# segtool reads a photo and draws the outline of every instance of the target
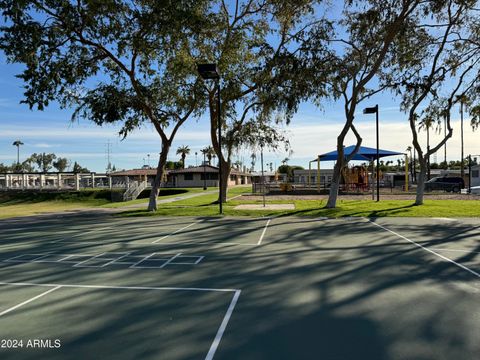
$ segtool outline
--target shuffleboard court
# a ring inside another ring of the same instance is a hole
[[[221,334],[219,330],[237,299],[239,295],[238,291],[226,289],[199,289],[97,286],[79,285],[52,285],[44,286],[20,284],[0,284],[0,321],[2,325],[0,329],[0,339],[16,339],[16,349],[0,349],[1,359],[29,359],[34,358],[65,359],[70,357],[89,359],[94,353],[96,358],[130,359],[134,358],[151,359],[192,359],[213,357]],[[192,346],[178,347],[175,343],[179,337]],[[44,346],[40,347],[34,340],[41,341]],[[15,299],[27,299],[17,304]]]
[[[111,355],[124,348],[124,358],[189,359],[404,359],[477,359],[480,351],[480,319],[477,315],[480,290],[478,236],[479,219],[311,218],[289,217],[261,218],[216,218],[177,217],[117,218],[105,216],[96,218],[70,217],[29,222],[27,218],[9,225],[0,223],[0,228],[13,230],[2,235],[0,265],[0,337],[21,337],[25,339],[63,337],[61,349],[3,350],[1,358],[27,359],[50,358],[84,359],[86,351]],[[56,241],[64,231],[84,233],[75,241]]]

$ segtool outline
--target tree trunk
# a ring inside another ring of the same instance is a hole
[[[231,171],[231,165],[229,161],[224,161],[222,158],[222,173],[220,174],[222,181],[222,190],[221,188],[222,199],[220,199],[220,193],[219,196],[219,200],[217,201],[222,201],[222,204],[226,202],[228,187],[228,182]]]
[[[422,205],[424,200],[424,189],[425,181],[427,173],[427,163],[425,159],[421,158],[419,158],[420,167],[420,171],[418,175],[417,182],[417,187],[415,205]]]
[[[339,187],[341,178],[341,172],[343,165],[341,160],[339,158],[335,164],[330,188],[329,197],[327,203],[326,208],[334,208],[336,207],[336,203],[338,196]]]
[[[156,174],[155,179],[152,185],[152,188],[150,194],[148,207],[148,211],[157,211],[157,199],[160,189],[161,182],[164,176],[165,170],[165,166],[167,159],[168,153],[170,148],[170,144],[163,143],[161,151]]]

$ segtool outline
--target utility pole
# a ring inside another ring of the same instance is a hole
[[[110,153],[110,140],[108,140],[106,146],[107,147],[106,150],[107,164],[106,171],[107,173],[111,171]]]

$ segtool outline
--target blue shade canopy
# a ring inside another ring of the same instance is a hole
[[[360,147],[359,150],[351,160],[369,161],[373,161],[377,156],[377,152],[376,148]],[[336,161],[338,157],[338,152],[336,150],[320,155],[320,161]],[[387,150],[379,149],[379,158],[398,155],[403,155],[403,153],[392,151]],[[355,144],[344,148],[344,153],[345,157],[349,156],[355,149]],[[316,161],[316,159],[311,161]]]

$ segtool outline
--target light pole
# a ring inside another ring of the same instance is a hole
[[[463,180],[465,178],[464,159],[464,138],[463,119],[463,98],[460,98],[460,106],[461,132],[461,176]]]
[[[223,212],[222,204],[223,206],[222,173],[222,158],[221,129],[221,117],[220,110],[221,112],[220,85],[220,76],[216,64],[212,63],[206,63],[204,64],[198,64],[197,69],[201,77],[206,80],[210,79],[215,80],[217,92],[217,118],[218,138],[219,164],[218,168],[219,178],[219,211],[221,215]]]
[[[371,114],[375,113],[376,115],[376,172],[377,192],[377,203],[380,199],[379,194],[380,185],[379,176],[379,111],[378,104],[373,107],[368,107],[363,110],[364,115],[365,114]]]
[[[18,140],[14,141],[12,145],[17,147],[17,167],[19,168],[20,165],[19,160],[19,147],[25,143],[21,142],[23,141]]]
[[[147,154],[148,164],[148,168],[150,168],[150,154]]]
[[[197,156],[198,154],[199,153],[195,152],[195,161],[197,167],[198,165]]]
[[[206,151],[203,151],[204,160],[203,161],[204,177],[204,185],[203,190],[207,190],[206,179]]]
[[[429,123],[427,126],[426,132],[427,130],[427,151],[428,155],[427,162],[427,177],[429,181],[431,177],[430,162],[430,153],[429,155],[430,149],[430,145],[429,128]]]
[[[265,181],[264,170],[263,153],[263,144],[261,144],[261,165],[262,183],[263,203],[263,207],[265,207],[266,206],[265,201]]]

